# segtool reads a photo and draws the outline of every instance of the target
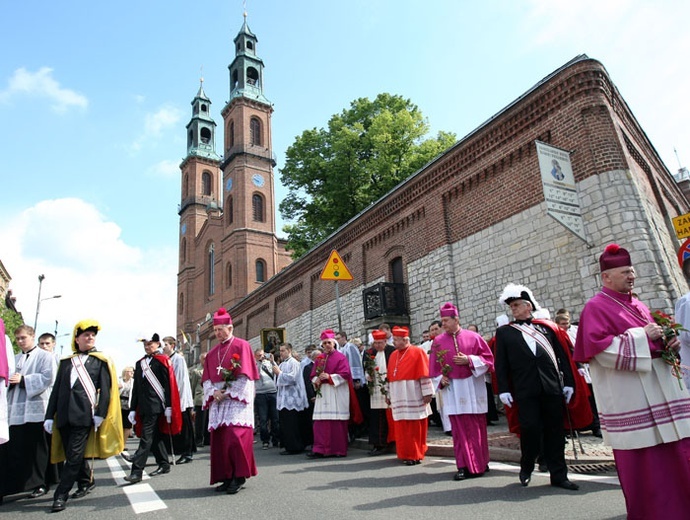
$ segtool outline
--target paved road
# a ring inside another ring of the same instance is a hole
[[[547,475],[536,473],[528,489],[518,485],[516,465],[492,462],[490,474],[482,478],[460,482],[453,482],[454,460],[444,457],[428,457],[421,466],[409,467],[399,464],[394,455],[371,458],[363,450],[353,449],[345,459],[308,460],[303,455],[279,456],[279,449],[261,450],[258,443],[256,452],[259,475],[249,480],[245,488],[233,496],[215,493],[208,483],[209,468],[208,448],[201,450],[193,463],[174,468],[170,474],[151,478],[135,486],[119,487],[129,467],[120,457],[96,462],[97,489],[85,498],[68,502],[68,509],[55,515],[55,520],[120,520],[124,518],[159,519],[222,519],[226,518],[298,520],[332,518],[402,519],[413,518],[456,518],[470,514],[473,520],[492,519],[511,520],[543,518],[548,511],[556,511],[559,518],[596,520],[625,518],[624,500],[615,476],[592,476],[572,474],[572,479],[582,486],[578,493],[549,487]],[[22,520],[44,519],[53,499],[48,496],[38,499],[6,499],[0,510],[4,518],[16,518],[20,512]]]

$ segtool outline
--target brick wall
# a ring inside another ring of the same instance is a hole
[[[299,349],[317,340],[320,329],[338,326],[333,285],[318,278],[331,250],[336,248],[355,278],[353,282],[340,282],[342,325],[351,337],[366,334],[361,290],[381,281],[390,281],[389,261],[402,256],[410,301],[410,322],[413,338],[418,338],[432,319],[436,319],[439,305],[448,300],[458,303],[462,323],[477,323],[482,331],[491,331],[496,315],[506,310],[496,299],[508,282],[524,283],[530,287],[541,305],[553,311],[564,306],[576,314],[599,287],[597,258],[606,244],[614,241],[630,249],[639,275],[638,293],[651,307],[669,310],[679,294],[688,290],[674,256],[679,244],[669,227],[670,218],[688,211],[688,204],[599,61],[581,58],[555,72],[374,205],[303,258],[287,267],[229,310],[240,321],[235,333],[258,344],[258,331],[265,327],[286,327],[288,340]],[[584,218],[587,243],[581,240],[546,214],[535,144],[536,139],[570,151]]]

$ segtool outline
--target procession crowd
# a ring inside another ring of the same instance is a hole
[[[45,333],[35,346],[33,329],[23,324],[13,332],[22,352],[14,357],[0,319],[0,497],[29,492],[28,498],[43,496],[56,484],[51,512],[64,511],[68,500],[84,497],[94,489],[93,459],[119,455],[132,465],[126,484],[140,483],[150,453],[157,465],[149,476],[169,474],[171,466],[191,463],[198,448],[210,445],[210,483],[218,493],[237,494],[257,472],[253,445],[281,447],[280,455],[306,454],[309,459],[324,460],[348,456],[348,446],[357,436],[368,435],[371,457],[394,451],[402,464],[415,467],[424,461],[430,415],[452,436],[456,466],[452,479],[459,481],[485,476],[490,468],[487,423],[496,420],[497,405],[506,413],[511,431],[519,435],[521,452],[519,484],[528,487],[536,465],[549,472],[551,485],[572,492],[580,487],[569,479],[564,455],[566,432],[589,431],[612,446],[629,518],[685,518],[690,505],[690,396],[682,380],[677,326],[669,319],[660,321],[634,294],[635,271],[628,251],[612,243],[600,255],[602,290],[585,304],[576,327],[565,309],[558,311],[553,322],[526,285],[508,284],[498,299],[510,309],[492,337],[483,338],[474,327],[461,327],[458,308],[451,302],[443,304],[420,345],[412,345],[408,327],[382,325],[371,333],[366,345],[341,331],[322,330],[319,343],[307,347],[300,358],[290,343],[281,343],[275,351],[253,350],[247,341],[233,335],[232,317],[222,307],[213,316],[213,328],[218,344],[200,356],[198,363],[189,368],[174,339],[155,334],[143,341],[145,355],[118,378],[112,361],[94,346],[100,325],[92,319],[74,325],[71,356],[60,360],[50,351],[56,339]],[[124,450],[126,438],[138,437],[138,446],[134,454]]]

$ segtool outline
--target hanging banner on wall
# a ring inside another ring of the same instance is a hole
[[[570,152],[560,149],[539,141],[535,141],[542,181],[543,188],[548,214],[581,239],[587,243],[580,204],[570,159]]]

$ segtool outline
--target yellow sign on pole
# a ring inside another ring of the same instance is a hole
[[[690,213],[688,213],[683,215],[673,218],[673,223],[678,239],[681,239],[690,237]]]
[[[320,275],[320,279],[324,280],[345,281],[349,281],[353,280],[353,276],[342,260],[337,251],[333,250],[330,255],[329,258]]]

